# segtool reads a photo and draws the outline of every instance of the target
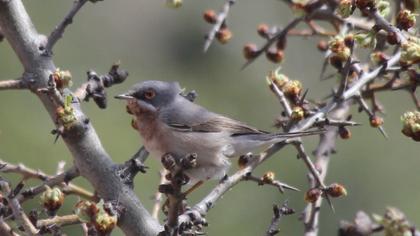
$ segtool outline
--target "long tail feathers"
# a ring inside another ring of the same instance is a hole
[[[322,129],[318,130],[312,130],[299,132],[281,133],[276,133],[272,134],[276,137],[281,138],[293,138],[306,136],[317,135],[324,133],[325,133],[326,130]]]

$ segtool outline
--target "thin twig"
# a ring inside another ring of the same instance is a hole
[[[255,176],[251,175],[248,175],[242,180],[247,181],[251,181],[255,182],[259,185],[270,185],[275,187],[282,193],[284,193],[284,189],[286,189],[296,191],[300,191],[299,189],[295,187],[282,182],[278,180],[274,180],[270,182],[264,182],[259,178]]]
[[[11,190],[9,185],[6,181],[2,180],[1,179],[0,184],[1,190],[7,198],[9,203],[9,205],[12,211],[14,216],[24,229],[26,234],[29,235],[37,235],[38,231],[25,213],[19,202],[15,197]]]
[[[23,80],[19,79],[15,79],[17,80],[6,80],[0,81],[0,90],[4,90],[19,89],[26,89],[27,87]]]
[[[315,159],[316,159],[315,164],[316,167],[319,171],[321,180],[325,179],[328,171],[328,167],[330,159],[331,154],[334,153],[336,140],[338,129],[335,127],[329,127],[326,133],[321,136],[319,143],[314,153]],[[319,198],[315,203],[308,204],[304,212],[304,216],[303,220],[305,227],[305,236],[314,236],[318,235],[318,226],[320,210],[323,198]],[[337,119],[341,119],[347,116],[349,109],[349,102],[345,102],[335,109],[330,113],[330,117]],[[316,182],[311,180],[310,186],[311,188],[316,187]]]
[[[160,209],[161,209],[162,192],[157,191],[154,196],[153,198],[154,202],[152,213],[152,217],[153,217],[156,219],[158,219]],[[160,185],[161,185],[167,182],[166,179],[166,174],[168,174],[168,172],[166,169],[162,168],[159,172],[160,180]]]
[[[36,187],[33,187],[22,192],[17,198],[21,203],[43,192],[47,189],[46,186],[52,187],[57,185],[61,185],[64,193],[69,194],[74,194],[86,199],[93,200],[95,199],[95,195],[83,188],[76,185],[70,183],[64,184],[80,175],[79,174],[76,167],[72,167],[66,171],[58,175],[52,176],[47,175],[39,170],[34,170],[25,166],[22,164],[14,165],[10,163],[0,160],[0,166],[4,166],[0,170],[0,172],[7,173],[16,173],[21,174],[25,178],[31,178],[38,179],[44,181],[44,183]]]
[[[370,110],[368,105],[364,99],[360,96],[356,96],[355,98],[360,105],[360,106],[363,110],[364,111],[368,114],[369,118],[375,117],[374,116],[375,114]],[[388,136],[384,129],[382,125],[381,124],[378,128],[379,130],[385,138],[388,138]]]
[[[11,227],[4,221],[2,217],[0,217],[0,235],[5,236],[20,236],[19,234],[15,233]]]
[[[78,216],[74,214],[72,215],[58,216],[54,216],[53,218],[38,220],[36,224],[36,225],[38,228],[56,226],[62,226],[76,224],[82,223],[81,222]]]
[[[73,6],[64,18],[55,28],[51,33],[48,38],[48,41],[45,47],[45,49],[44,54],[50,56],[48,55],[52,55],[52,50],[57,41],[62,37],[65,30],[67,26],[73,22],[73,18],[82,7],[88,0],[74,0]]]

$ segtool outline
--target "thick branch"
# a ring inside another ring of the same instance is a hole
[[[79,104],[72,104],[76,121],[73,122],[71,128],[66,131],[63,139],[73,156],[77,167],[81,175],[87,179],[93,186],[100,197],[107,201],[118,201],[126,210],[124,214],[118,219],[118,224],[127,235],[156,235],[162,228],[156,220],[152,218],[132,190],[120,181],[119,177],[115,173],[115,166],[110,157],[104,149],[94,129],[81,110]],[[38,49],[43,45],[38,34],[33,26],[31,21],[21,1],[22,0],[12,0],[10,1],[0,1],[0,28],[23,64],[26,74],[30,74],[35,81],[32,90],[35,91],[38,89],[47,87],[49,76],[56,68],[51,58],[43,56],[42,51]],[[37,94],[48,111],[53,121],[56,119],[55,111],[57,107],[49,98],[47,94]]]
[[[5,236],[19,236],[19,234],[15,233],[11,227],[1,218],[0,219],[0,235]]]

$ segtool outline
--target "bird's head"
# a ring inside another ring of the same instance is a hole
[[[134,103],[142,110],[150,111],[152,112],[164,107],[172,102],[182,91],[178,82],[173,82],[157,81],[152,80],[148,81],[144,81],[136,84],[129,89],[129,91],[123,94],[115,96],[115,98],[128,100],[129,104]]]

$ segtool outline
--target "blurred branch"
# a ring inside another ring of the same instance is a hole
[[[226,0],[226,2],[223,7],[223,10],[218,14],[217,19],[214,25],[210,31],[206,36],[204,46],[204,52],[206,52],[214,40],[215,37],[217,33],[222,27],[226,22],[227,17],[230,9],[232,5],[237,1],[235,0]]]
[[[73,6],[64,18],[54,29],[49,36],[48,39],[47,43],[44,50],[44,55],[48,56],[52,55],[52,50],[54,46],[61,37],[62,37],[67,26],[71,24],[73,21],[74,16],[76,15],[78,11],[82,8],[85,3],[89,1],[90,0],[74,0]]]
[[[0,180],[0,184],[1,190],[4,194],[4,195],[7,199],[14,216],[17,220],[23,227],[27,235],[37,235],[38,231],[25,213],[19,202],[15,197],[16,197],[14,191],[10,190],[10,185],[4,180]]]
[[[20,236],[19,234],[15,233],[11,227],[6,223],[2,217],[0,217],[0,235],[5,236]]]
[[[36,224],[37,227],[39,228],[46,227],[48,228],[52,226],[63,226],[67,225],[78,224],[82,223],[78,216],[74,214],[73,215],[55,216],[53,218],[38,220]]]
[[[154,203],[152,212],[152,216],[156,219],[158,220],[159,218],[159,211],[161,208],[162,193],[159,191],[157,191],[154,196],[153,199]],[[166,183],[166,176],[168,173],[166,169],[163,168],[159,171],[160,181],[159,185],[162,185]]]
[[[20,79],[15,79],[17,80],[6,80],[0,81],[0,90],[4,90],[19,89],[26,89],[27,87],[25,83]]]

